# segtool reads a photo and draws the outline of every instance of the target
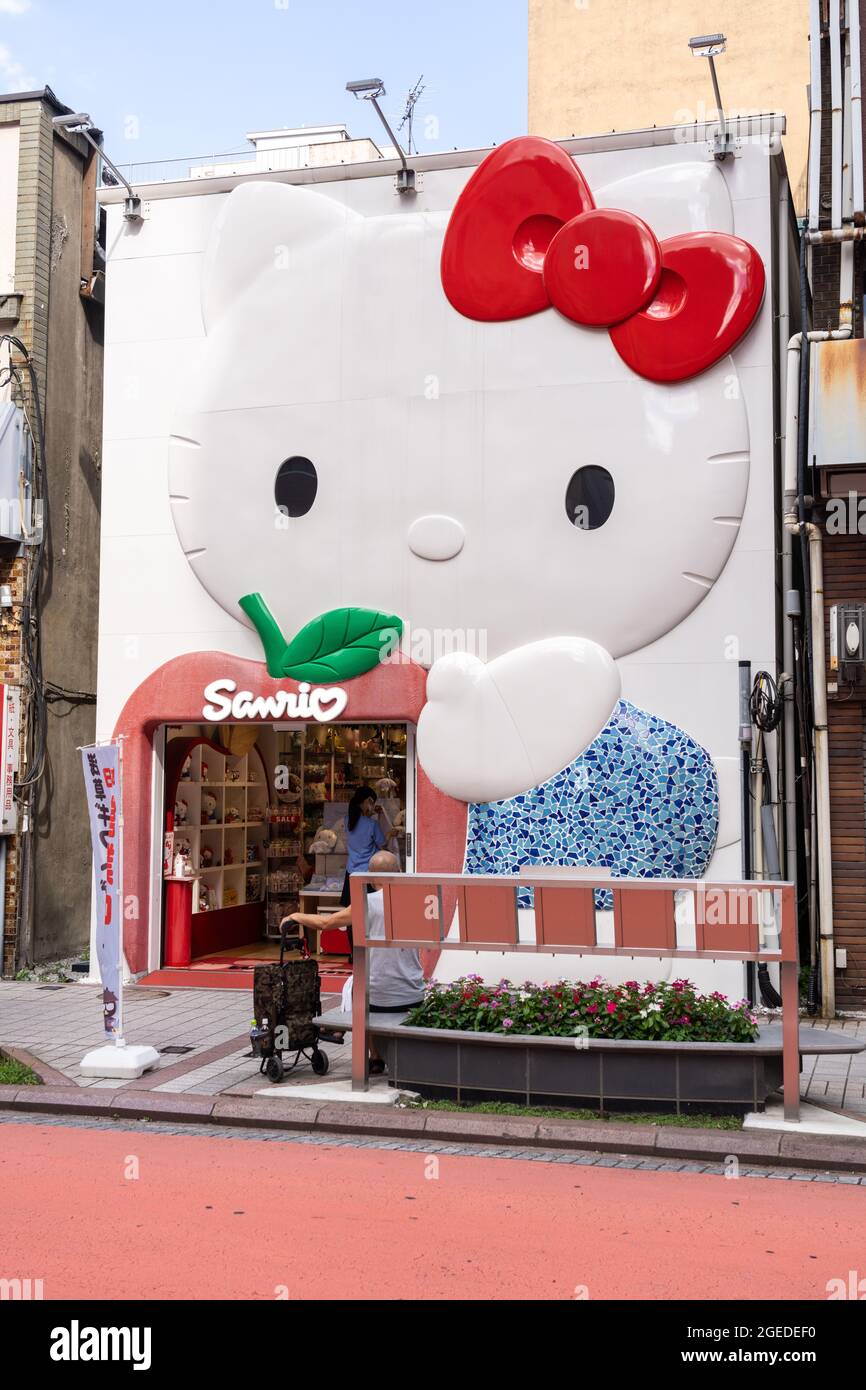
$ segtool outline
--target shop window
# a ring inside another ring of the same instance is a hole
[[[293,456],[281,464],[276,477],[275,492],[276,505],[279,510],[291,517],[300,517],[305,515],[311,510],[316,498],[318,485],[317,472],[312,462],[305,457]]]
[[[584,530],[599,529],[609,518],[613,509],[615,498],[615,486],[611,474],[601,466],[587,465],[576,471],[569,482],[565,500],[566,512],[573,525]]]

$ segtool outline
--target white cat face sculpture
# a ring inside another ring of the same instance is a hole
[[[396,614],[414,629],[484,632],[489,659],[524,644],[567,634],[593,639],[615,657],[642,648],[681,622],[717,580],[735,542],[746,499],[749,467],[748,422],[730,355],[688,381],[655,385],[627,367],[604,329],[580,327],[552,309],[510,322],[476,322],[452,308],[441,284],[440,259],[448,215],[423,213],[396,197],[393,213],[368,217],[344,207],[339,182],[330,193],[266,182],[241,185],[227,198],[211,238],[203,272],[202,298],[207,340],[198,389],[175,418],[170,467],[171,506],[182,548],[204,588],[232,616],[246,622],[237,600],[260,591],[288,639],[316,614],[350,605]],[[724,178],[712,164],[686,162],[651,170],[592,192],[598,207],[619,207],[646,219],[659,239],[693,231],[732,232],[732,209]]]

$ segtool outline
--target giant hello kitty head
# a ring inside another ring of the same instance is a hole
[[[749,462],[748,426],[730,350],[758,313],[765,279],[757,253],[736,237],[725,178],[710,161],[668,164],[591,191],[570,157],[550,142],[526,138],[501,147],[474,173],[450,217],[395,197],[393,211],[365,215],[342,202],[346,185],[333,182],[328,192],[267,182],[243,184],[227,198],[211,237],[203,272],[202,303],[207,339],[198,391],[175,420],[170,475],[172,510],[181,545],[202,585],[227,612],[243,621],[238,599],[260,591],[288,638],[316,614],[351,605],[397,614],[416,629],[485,632],[489,656],[553,635],[590,637],[616,656],[639,649],[674,627],[701,601],[720,574],[734,545],[746,498]]]

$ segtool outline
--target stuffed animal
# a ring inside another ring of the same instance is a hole
[[[225,824],[234,824],[240,822],[241,818],[240,812],[237,807],[231,806],[226,809],[225,816]]]
[[[206,846],[202,848],[200,857],[202,870],[208,869],[214,866],[214,852],[211,847]]]
[[[188,803],[183,799],[176,801],[174,811],[174,823],[175,827],[186,826],[188,822]]]
[[[207,762],[202,761],[201,766],[201,782],[206,784],[209,780],[209,766]]]
[[[181,769],[181,780],[188,781],[191,779],[191,758],[187,757]]]
[[[330,853],[334,852],[337,841],[337,835],[333,830],[321,827],[311,845],[308,852],[312,854],[321,853]]]
[[[397,783],[391,778],[386,776],[379,779],[375,784],[375,788],[380,795],[384,797],[389,797],[397,788]]]
[[[202,795],[202,807],[201,824],[210,824],[219,823],[219,814],[217,808],[217,800],[212,794],[208,793]]]

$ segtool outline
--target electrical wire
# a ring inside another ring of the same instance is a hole
[[[43,675],[39,615],[39,596],[47,520],[43,514],[43,526],[38,543],[29,547],[30,563],[26,570],[21,622],[22,634],[22,663],[29,690],[31,713],[28,729],[29,753],[27,771],[16,783],[14,790],[17,801],[24,803],[44,773],[47,744],[47,705]],[[26,409],[26,395],[21,367],[10,360],[6,367],[0,370],[0,387],[15,382],[35,448],[31,496],[44,497],[45,453],[44,422],[37,374],[30,352],[17,336],[6,334],[0,336],[0,347],[6,345],[20,355],[29,381],[34,429]]]
[[[783,714],[784,704],[774,679],[767,671],[759,671],[755,677],[749,703],[750,714],[753,724],[764,733],[771,733],[779,726]]]

